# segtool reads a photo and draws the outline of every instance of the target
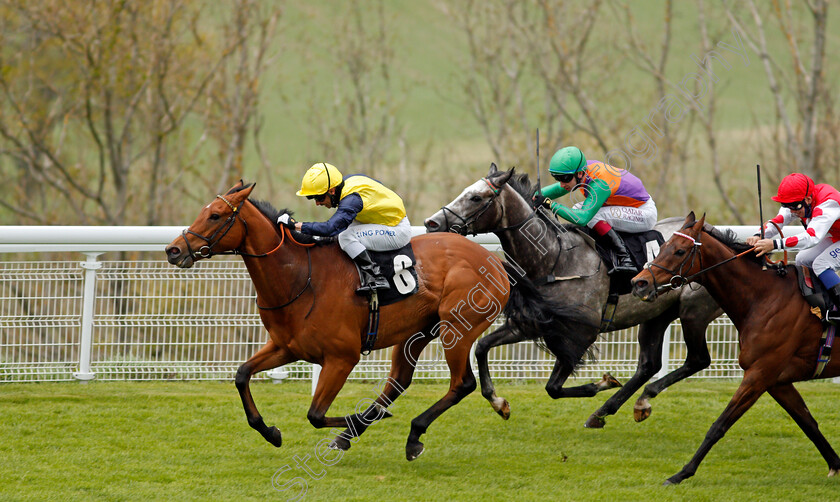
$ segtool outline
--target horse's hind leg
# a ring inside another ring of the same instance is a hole
[[[420,332],[393,348],[390,373],[378,397],[364,412],[346,416],[347,428],[337,436],[330,445],[331,448],[345,450],[350,448],[352,438],[358,437],[371,425],[380,419],[389,417],[390,413],[386,409],[410,386],[417,361],[422,351],[433,338]]]
[[[646,386],[634,405],[634,418],[637,422],[641,422],[650,416],[651,412],[650,400],[659,394],[666,388],[709,367],[711,360],[705,335],[707,327],[714,319],[720,315],[720,311],[716,304],[713,309],[699,309],[694,304],[692,309],[685,305],[681,305],[680,319],[684,338],[687,349],[687,357],[682,366]]]
[[[418,440],[427,430],[430,424],[443,413],[477,388],[477,385],[469,363],[469,348],[474,337],[467,341],[466,337],[455,343],[452,348],[445,349],[445,357],[451,373],[450,388],[446,395],[423,413],[411,421],[411,428],[406,447],[406,458],[410,461],[416,459],[424,450],[424,444]]]
[[[588,418],[584,425],[588,428],[603,428],[605,424],[605,416],[614,415],[623,404],[646,382],[658,372],[662,364],[662,355],[663,335],[667,327],[676,317],[678,311],[677,307],[673,306],[661,315],[645,322],[640,325],[638,340],[640,348],[638,363],[635,373],[624,385],[620,390],[613,395],[597,410]]]
[[[604,390],[622,386],[619,382],[607,372],[600,381],[569,388],[562,387],[574,370],[574,365],[570,364],[572,360],[579,361],[584,355],[587,348],[583,348],[571,359],[557,359],[545,387],[546,391],[550,397],[554,399],[576,397],[591,397]],[[557,346],[558,340],[547,338],[544,341],[548,349],[554,354],[568,353],[568,349]],[[597,333],[593,333],[592,342],[596,338]]]
[[[488,353],[491,348],[519,342],[525,339],[515,330],[514,330],[506,323],[502,327],[483,337],[476,344],[475,355],[477,363],[482,395],[490,402],[492,407],[503,419],[507,420],[510,415],[510,407],[507,400],[496,395],[494,385],[489,371],[488,358]]]
[[[810,413],[800,394],[791,383],[772,387],[768,389],[769,393],[795,421],[800,428],[814,444],[828,464],[830,470],[828,476],[835,476],[840,468],[840,458],[819,430],[817,422]]]
[[[276,447],[280,447],[282,443],[281,431],[274,426],[266,426],[256,407],[250,391],[249,383],[252,376],[256,373],[290,363],[296,360],[286,349],[278,347],[270,339],[259,351],[239,367],[235,379],[235,383],[240,395],[249,425],[256,430],[270,443]]]

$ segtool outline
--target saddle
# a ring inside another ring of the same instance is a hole
[[[802,266],[794,266],[797,273],[797,279],[800,291],[805,299],[812,308],[812,312],[821,319],[824,319],[827,308],[830,302],[827,291],[821,282],[816,278],[812,269]]]
[[[661,233],[655,229],[639,233],[616,232],[623,241],[636,267],[636,271],[632,273],[616,273],[611,276],[610,287],[610,294],[621,295],[630,293],[632,288],[629,280],[638,273],[642,271],[645,265],[656,257],[661,246],[665,241]],[[596,245],[595,248],[603,261],[614,262],[614,250],[606,249]],[[582,232],[591,237],[589,228],[578,228]]]

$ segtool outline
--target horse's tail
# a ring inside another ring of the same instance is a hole
[[[597,327],[586,314],[586,309],[583,305],[561,303],[544,296],[538,289],[534,283],[509,262],[504,264],[511,285],[510,296],[504,311],[508,323],[525,338],[539,342],[544,339],[545,345],[563,364],[574,369],[581,361],[584,354],[591,355],[592,336],[593,328],[597,333]]]

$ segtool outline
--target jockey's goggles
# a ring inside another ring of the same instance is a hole
[[[327,194],[328,193],[323,193],[325,194],[315,195],[309,195],[305,197],[310,200],[314,200],[317,202],[321,202],[326,198]]]
[[[575,177],[575,173],[562,174],[552,173],[552,177],[556,180],[563,183],[567,183],[571,182],[574,178]]]
[[[806,205],[805,200],[801,200],[801,201],[792,202],[788,203],[781,203],[781,206],[788,209],[792,211],[798,211],[802,209]]]

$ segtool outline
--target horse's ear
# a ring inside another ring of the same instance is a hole
[[[687,216],[684,223],[684,227],[682,228],[687,228],[693,226],[696,220],[696,218],[695,214],[692,210]]]
[[[250,195],[252,191],[255,186],[255,182],[247,185],[243,188],[232,195],[232,200],[238,202],[247,199]]]
[[[514,173],[515,168],[509,169],[511,170],[506,171],[494,178],[493,182],[500,187],[506,184]]]
[[[694,226],[694,230],[698,231],[699,233],[704,227],[706,214],[704,212],[701,218]]]
[[[488,175],[490,175],[494,174],[498,172],[498,169],[495,163],[491,163]]]

